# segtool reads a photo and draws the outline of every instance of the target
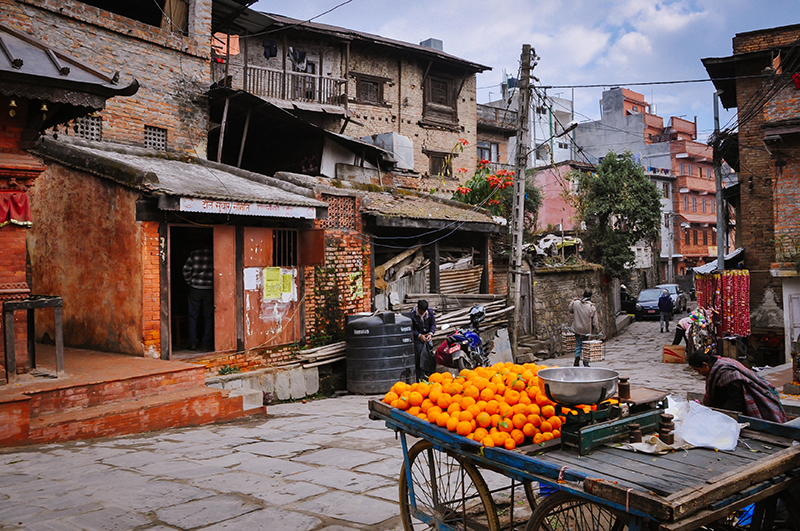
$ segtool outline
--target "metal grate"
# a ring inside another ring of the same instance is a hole
[[[99,116],[84,116],[75,120],[74,130],[77,135],[88,140],[98,141],[102,140],[102,118]]]
[[[297,230],[289,230],[275,229],[273,232],[273,259],[272,263],[273,267],[292,267],[297,265]]]
[[[356,229],[356,205],[354,197],[342,196],[337,196],[326,194],[322,194],[322,200],[328,204],[328,218],[322,221],[322,228],[331,228]]]
[[[145,125],[144,132],[144,145],[158,150],[166,150],[167,130],[162,128]]]

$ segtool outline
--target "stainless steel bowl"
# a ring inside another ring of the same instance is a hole
[[[562,405],[596,404],[616,395],[619,373],[610,369],[587,367],[569,367],[567,368],[549,368],[538,371],[540,389],[549,399]]]

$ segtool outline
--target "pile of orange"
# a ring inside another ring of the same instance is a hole
[[[427,381],[410,384],[398,381],[383,398],[383,402],[424,420],[491,447],[501,446],[511,450],[527,441],[538,444],[560,437],[561,427],[570,411],[559,407],[561,415],[556,414],[558,406],[541,391],[537,372],[544,367],[529,363],[521,365],[508,362],[470,370],[464,370],[457,376],[447,372],[432,374]]]

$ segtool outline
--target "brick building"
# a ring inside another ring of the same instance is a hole
[[[117,84],[112,78],[77,61],[58,50],[0,24],[0,41],[4,50],[0,62],[0,134],[0,307],[6,301],[26,301],[33,291],[27,265],[28,243],[27,234],[34,223],[30,200],[32,189],[47,167],[26,151],[43,129],[59,125],[103,108],[108,98],[134,94],[139,86],[134,79],[127,84]],[[0,381],[13,377],[17,371],[26,371],[31,360],[27,356],[28,325],[26,312],[14,312],[12,319],[13,335],[6,328],[10,321],[0,324],[0,351],[4,352]],[[7,337],[10,345],[6,348]]]
[[[750,306],[753,335],[770,348],[781,342],[779,348],[785,360],[790,361],[790,352],[798,352],[797,340],[800,335],[800,278],[797,273],[800,262],[800,164],[796,156],[800,142],[800,24],[737,34],[733,39],[733,54],[727,57],[702,59],[706,68],[720,94],[720,101],[724,107],[738,109],[738,131],[722,130],[720,150],[725,159],[739,173],[738,189],[737,236],[745,250],[744,260],[751,274]]]
[[[210,369],[222,364],[259,365],[288,358],[293,344],[324,336],[332,327],[341,332],[342,322],[329,323],[329,317],[371,310],[374,293],[372,269],[376,252],[362,222],[364,191],[378,187],[446,191],[458,183],[449,175],[428,178],[436,153],[450,152],[463,136],[475,147],[474,73],[484,68],[429,48],[362,35],[352,43],[326,27],[296,36],[279,16],[265,20],[282,28],[293,49],[306,49],[306,69],[299,77],[295,66],[282,68],[281,98],[260,98],[254,84],[267,67],[239,69],[246,90],[237,90],[231,28],[244,19],[240,34],[264,29],[265,18],[251,10],[243,14],[244,3],[197,0],[180,9],[182,2],[167,2],[162,13],[146,1],[118,4],[92,1],[0,0],[0,23],[72,51],[90,48],[99,51],[86,62],[109,77],[140,80],[141,90],[126,102],[113,101],[103,110],[73,121],[67,129],[51,130],[32,152],[43,173],[30,197],[37,224],[28,236],[31,279],[38,291],[63,295],[66,345],[167,358],[186,347],[186,289],[180,271],[187,254],[204,240],[213,241],[215,276],[214,351],[205,362]],[[315,57],[306,38],[317,44],[327,34],[332,48],[320,47],[319,73],[334,65],[329,52],[352,60],[343,62],[346,82],[328,85],[329,75],[313,74],[308,67]],[[238,59],[254,54],[269,62],[264,52],[272,46],[261,37],[257,47],[240,38]],[[413,236],[454,220],[423,219],[402,228]],[[317,96],[333,85],[348,97],[322,101]],[[400,158],[415,162],[408,170],[391,172]],[[385,87],[382,101],[371,101],[375,85]],[[405,157],[404,134],[413,139],[412,156]],[[52,325],[45,320],[36,332],[53,336]],[[490,220],[478,233],[496,233],[496,223]],[[464,166],[475,165],[474,153],[463,152]],[[376,146],[387,133],[398,145]],[[376,76],[381,67],[393,72],[394,78]],[[345,127],[350,135],[367,137],[369,142],[341,135]],[[279,61],[292,63],[284,46]],[[489,241],[483,237],[478,248],[488,248]],[[340,179],[352,181],[349,191]],[[308,181],[328,177],[328,183]]]
[[[254,95],[261,100],[288,110],[297,116],[325,129],[382,146],[392,152],[405,173],[398,175],[395,182],[398,187],[450,195],[459,184],[459,174],[453,168],[465,168],[468,175],[476,169],[477,118],[475,74],[489,68],[442,52],[441,41],[431,39],[421,46],[343,28],[246,10],[226,23],[225,30],[216,34],[218,44],[212,58],[212,78],[217,84]],[[226,115],[224,137],[221,128],[210,135],[210,152],[214,153],[219,137],[230,150],[222,153],[222,161],[233,163],[240,147],[245,152],[242,166],[255,171],[269,157],[293,149],[279,144],[279,139],[261,144],[258,156],[247,157],[252,142],[245,142],[247,109]],[[224,99],[212,97],[212,115],[223,123]],[[318,174],[324,161],[313,158],[306,161],[303,173]],[[352,161],[369,169],[380,165],[375,159]],[[323,174],[337,179],[334,169]],[[462,151],[461,138],[468,142]]]

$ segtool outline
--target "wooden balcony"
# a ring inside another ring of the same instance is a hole
[[[346,80],[342,78],[335,78],[301,72],[279,70],[256,66],[244,66],[234,64],[212,63],[211,73],[213,81],[219,82],[227,76],[226,86],[236,90],[243,90],[261,98],[324,104],[345,107],[347,99],[346,94]]]

